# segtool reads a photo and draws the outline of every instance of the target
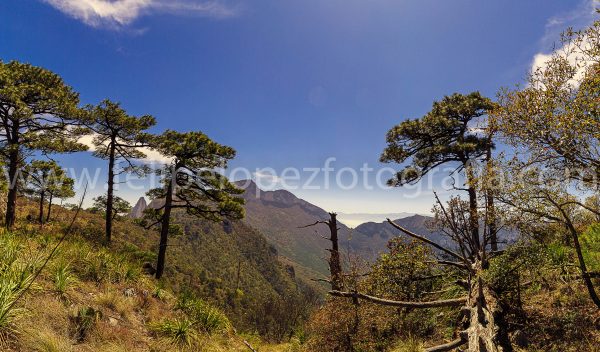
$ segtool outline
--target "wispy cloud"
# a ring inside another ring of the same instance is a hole
[[[166,13],[184,15],[192,15],[216,18],[225,18],[237,16],[239,8],[230,6],[222,0],[41,0],[68,15],[90,26],[117,29],[127,26],[142,16],[154,13]]]
[[[545,68],[552,57],[553,54],[558,53],[570,52],[563,45],[555,45],[560,37],[560,33],[570,27],[576,29],[580,29],[590,24],[597,18],[596,9],[600,7],[600,0],[584,0],[572,11],[549,19],[546,24],[546,32],[541,41],[541,45],[547,48],[534,55],[531,65],[531,72]],[[582,58],[572,53],[568,58],[570,62],[574,62]],[[581,72],[574,78],[577,79],[583,73]]]
[[[142,160],[148,163],[152,163],[165,164],[170,163],[171,159],[165,156],[154,150],[147,148],[139,148],[139,150],[147,156]],[[89,134],[91,135],[86,135],[80,138],[78,142],[87,146],[92,153],[96,148],[93,142],[94,138],[94,134]]]

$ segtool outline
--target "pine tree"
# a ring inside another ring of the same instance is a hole
[[[47,191],[49,196],[48,201],[48,208],[45,222],[48,222],[51,218],[51,212],[54,199],[60,199],[62,200],[74,197],[75,196],[74,185],[74,180],[68,177],[64,177],[59,184],[51,184]]]
[[[94,134],[93,144],[95,148],[93,156],[108,160],[108,171],[105,220],[105,234],[107,243],[111,241],[112,233],[112,225],[114,217],[114,194],[115,176],[125,172],[134,172],[140,175],[144,173],[145,168],[135,164],[133,160],[143,158],[147,156],[139,149],[145,145],[149,135],[145,131],[156,124],[156,120],[151,116],[147,115],[139,117],[129,115],[121,108],[120,104],[105,100],[97,106],[87,106],[87,125]],[[118,169],[118,162],[124,162],[125,166]]]
[[[0,152],[6,161],[8,172],[8,181],[7,208],[5,218],[5,224],[8,229],[12,228],[15,222],[16,204],[20,179],[19,175],[23,168],[27,157],[37,151],[45,154],[57,152],[69,152],[85,150],[85,146],[81,145],[77,141],[83,130],[75,127],[80,116],[80,112],[77,106],[79,102],[78,94],[70,87],[65,84],[60,76],[45,69],[27,64],[14,61],[7,63],[0,61]]]
[[[171,221],[172,210],[183,209],[190,215],[217,222],[225,218],[234,219],[240,219],[244,216],[243,198],[237,196],[244,191],[237,188],[224,176],[215,169],[227,167],[227,162],[235,156],[235,152],[232,148],[218,144],[201,132],[193,132],[181,133],[167,129],[162,135],[155,137],[152,143],[154,148],[163,155],[171,159],[171,162],[158,172],[162,177],[162,186],[147,193],[150,198],[164,200],[160,208],[149,211],[147,215],[153,222],[147,226],[160,225],[160,240],[156,271],[156,279],[160,278],[164,274],[166,252],[169,234],[174,230]]]
[[[44,224],[44,204],[47,196],[51,197],[51,195],[69,191],[74,195],[72,188],[73,184],[73,180],[67,177],[65,171],[54,161],[34,160],[26,167],[25,171],[27,175],[27,179],[26,192],[34,195],[39,198],[39,204],[38,223]],[[47,214],[49,219],[50,207]]]

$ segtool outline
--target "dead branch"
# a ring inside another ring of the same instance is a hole
[[[468,342],[467,341],[466,333],[462,332],[460,338],[457,339],[448,343],[430,347],[425,349],[426,352],[443,352],[450,351]]]
[[[380,305],[400,307],[415,308],[424,308],[443,307],[460,306],[465,304],[468,298],[464,297],[454,299],[442,300],[419,302],[395,301],[371,296],[355,292],[329,291],[329,294],[333,296],[357,299],[362,299]]]
[[[465,258],[458,254],[424,237],[402,227],[396,224],[388,218],[387,220],[392,226],[410,236],[414,238],[424,242],[442,251],[451,256],[460,260],[461,261],[466,263],[467,261]]]

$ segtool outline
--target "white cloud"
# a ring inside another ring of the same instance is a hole
[[[551,18],[547,21],[546,28],[546,33],[542,41],[542,45],[548,46],[552,43],[553,50],[540,52],[534,55],[531,65],[530,72],[532,73],[538,70],[543,70],[547,67],[548,63],[554,54],[564,55],[572,65],[583,60],[583,56],[565,45],[557,47],[555,45],[560,36],[560,33],[570,27],[572,27],[577,30],[588,25],[597,19],[596,9],[600,6],[600,0],[583,0],[576,9],[563,15]],[[576,84],[582,77],[586,66],[585,64],[580,67],[572,83]],[[583,46],[589,45],[588,41],[583,41]]]
[[[121,28],[130,24],[141,16],[151,13],[166,13],[194,15],[217,18],[225,18],[237,15],[237,8],[229,7],[221,1],[213,0],[92,0],[40,0],[45,2],[66,14],[91,26],[96,27]]]
[[[148,163],[156,163],[163,164],[170,163],[171,159],[163,155],[156,151],[152,150],[148,148],[139,148],[140,151],[147,155],[143,160]],[[91,152],[96,150],[95,146],[93,143],[94,135],[90,135],[82,136],[78,141],[78,142],[87,146]]]

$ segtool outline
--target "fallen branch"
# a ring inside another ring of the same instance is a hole
[[[244,340],[243,341],[244,345],[253,352],[257,352],[248,341]]]
[[[381,305],[389,306],[413,308],[424,308],[443,307],[460,306],[466,304],[467,298],[463,297],[454,299],[430,301],[421,302],[399,301],[390,300],[367,295],[355,292],[329,291],[329,294],[333,296],[360,299]]]
[[[461,332],[461,337],[448,343],[430,347],[425,349],[425,352],[443,352],[450,351],[466,343],[467,343],[467,341],[466,334],[462,333]]]

